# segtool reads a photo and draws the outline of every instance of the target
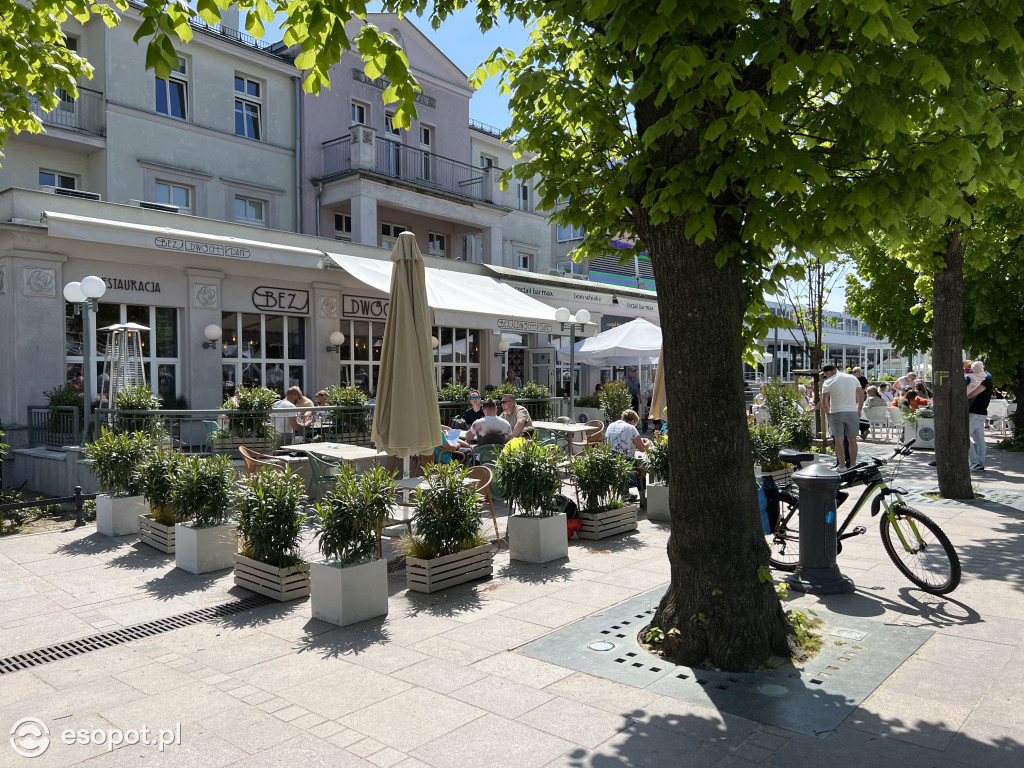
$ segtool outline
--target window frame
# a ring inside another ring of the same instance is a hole
[[[335,239],[341,241],[352,242],[352,219],[351,214],[341,212],[334,212],[334,223]],[[338,229],[339,217],[342,219],[342,228]],[[344,227],[347,223],[347,228]]]
[[[169,118],[189,122],[191,118],[190,97],[190,60],[186,57],[178,54],[177,58],[179,63],[178,68],[172,69],[167,79],[154,76],[159,89],[161,82],[165,90],[164,97],[166,101],[167,112],[160,111],[158,99],[154,106],[155,112]],[[184,113],[180,116],[173,114],[171,84],[179,84],[183,89],[182,109]]]
[[[448,254],[447,247],[447,235],[443,233],[428,232],[428,251],[430,255],[447,258]],[[438,240],[440,243],[439,247],[437,244]]]
[[[76,174],[70,174],[63,172],[42,168],[38,169],[39,186],[52,186],[56,188],[74,190],[79,189],[79,181],[80,177]],[[43,174],[48,174],[53,176],[53,183],[47,183],[42,179]],[[72,186],[67,186],[61,181],[70,181]]]
[[[493,168],[497,167],[497,158],[480,152],[479,159],[479,167],[482,169]]]
[[[517,185],[517,206],[520,211],[531,212],[530,201],[531,192],[529,184],[525,182],[519,182]]]
[[[397,241],[398,236],[403,232],[410,231],[408,227],[390,222],[381,222],[380,229],[380,237],[381,247],[386,248],[393,248]],[[388,233],[384,230],[388,227]]]
[[[263,228],[268,228],[269,208],[269,200],[257,197],[235,193],[233,197],[234,203],[232,210],[233,221],[248,226]],[[262,220],[253,219],[246,216],[239,218],[236,211],[237,201],[244,201],[247,213],[250,204],[255,203],[259,203],[262,210]]]
[[[178,205],[179,213],[185,213],[190,215],[194,212],[195,196],[195,190],[193,186],[175,182],[161,178],[157,178],[154,183],[154,202],[163,204]],[[188,204],[183,206],[173,202],[173,191],[175,188],[184,190],[187,197]],[[159,186],[164,186],[168,187],[168,201],[159,200]]]
[[[558,243],[582,240],[585,236],[585,232],[582,226],[566,225],[556,225],[556,239]]]
[[[237,391],[240,382],[244,382],[243,367],[258,366],[261,386],[268,386],[267,374],[268,367],[281,366],[284,372],[285,380],[279,393],[282,398],[293,381],[291,374],[293,368],[301,368],[299,386],[305,393],[308,373],[310,369],[308,351],[311,325],[307,316],[282,314],[224,310],[221,314],[221,326],[223,330],[221,348],[222,390],[225,382],[224,369],[230,366],[234,367],[234,383]],[[244,319],[245,315],[255,315],[260,318],[259,331],[259,355],[248,357],[243,354],[240,341],[243,337]],[[267,318],[282,320],[282,357],[268,357]],[[291,357],[289,338],[291,327],[296,322],[301,329],[302,345],[302,357]],[[233,345],[236,354],[226,355],[225,350]],[[234,326],[229,328],[228,318],[232,314],[235,319]]]
[[[264,107],[265,82],[242,73],[234,72],[234,82],[235,135],[255,141],[264,141],[266,133],[264,129]],[[250,123],[250,114],[246,108],[252,108],[255,112],[255,120]],[[241,118],[242,120],[241,133],[239,129],[239,108],[240,104],[242,108]],[[256,86],[258,93],[254,96],[249,91],[250,86]],[[238,90],[238,80],[242,80],[243,90]],[[255,126],[254,135],[250,135],[249,130],[250,126]]]
[[[350,103],[351,113],[351,124],[368,125],[368,121],[371,113],[369,104],[353,99]],[[362,119],[357,119],[357,110],[362,111]]]

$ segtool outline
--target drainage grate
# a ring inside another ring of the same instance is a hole
[[[160,634],[184,627],[251,610],[276,601],[260,594],[247,598],[197,610],[128,627],[101,634],[66,642],[0,659],[0,676],[44,664]]]

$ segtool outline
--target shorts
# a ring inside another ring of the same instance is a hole
[[[841,437],[856,438],[860,429],[860,418],[856,410],[830,413],[827,418],[829,427],[833,437]]]

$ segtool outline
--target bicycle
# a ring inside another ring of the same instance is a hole
[[[902,459],[912,452],[911,447],[915,440],[895,448],[894,453],[898,458],[889,482],[882,476],[881,467],[889,463],[884,459],[872,458],[870,462],[860,462],[852,468],[840,471],[841,483],[836,505],[837,510],[849,496],[844,490],[861,484],[865,487],[858,500],[837,530],[837,553],[842,551],[842,540],[867,533],[864,526],[849,527],[870,497],[872,519],[885,509],[880,522],[880,532],[884,548],[897,569],[914,584],[926,592],[940,595],[949,593],[956,589],[961,580],[961,565],[955,550],[947,537],[935,522],[925,515],[907,504],[903,497],[908,491],[888,484],[895,481]],[[770,481],[763,486],[767,495],[779,504],[777,519],[769,515],[770,532],[765,536],[770,550],[770,564],[781,571],[795,571],[799,558],[799,495],[795,484],[771,488],[774,483]],[[780,452],[780,459],[799,467],[815,458],[813,454],[786,449]]]

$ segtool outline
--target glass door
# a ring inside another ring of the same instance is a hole
[[[554,349],[549,348],[532,348],[527,350],[528,358],[529,380],[539,385],[546,386],[553,395],[555,391],[554,382]]]

